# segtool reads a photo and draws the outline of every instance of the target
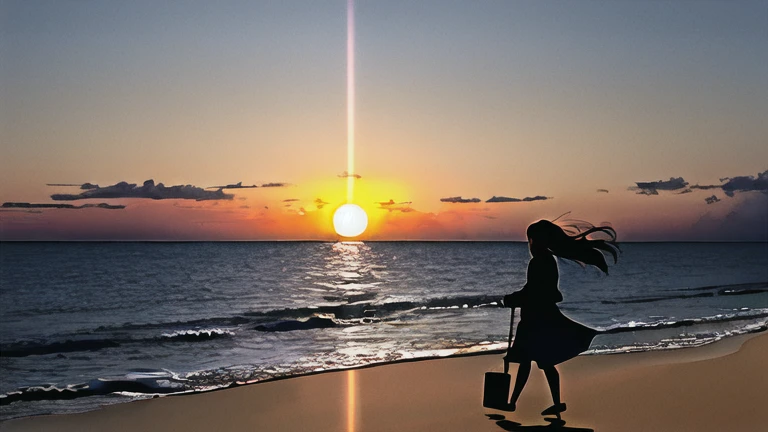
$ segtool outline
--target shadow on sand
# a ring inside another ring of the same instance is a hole
[[[551,423],[547,425],[528,425],[528,426],[506,419],[505,416],[498,414],[485,414],[489,419],[495,421],[500,428],[506,431],[518,431],[522,432],[529,431],[552,431],[575,432],[594,432],[594,429],[582,428],[574,428],[565,426],[565,421],[554,418],[545,418],[545,420]]]

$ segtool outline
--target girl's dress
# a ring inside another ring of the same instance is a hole
[[[587,350],[597,331],[574,321],[563,315],[556,304],[563,299],[558,287],[558,269],[554,256],[550,254],[536,255],[529,262],[526,285],[520,290],[504,297],[504,305],[521,308],[520,318],[513,344],[505,357],[507,361],[519,363],[534,361],[541,367],[555,365],[572,358]]]

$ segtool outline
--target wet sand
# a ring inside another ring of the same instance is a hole
[[[514,414],[481,407],[483,373],[502,370],[501,354],[494,354],[400,363],[286,379],[200,394],[168,397],[110,406],[88,413],[37,417],[7,421],[0,425],[2,431],[245,431],[466,431],[539,430],[588,431],[768,431],[768,420],[764,415],[768,392],[768,333],[735,337],[702,347],[659,352],[578,357],[559,366],[563,398],[569,409],[562,415],[567,424],[559,429],[551,428],[539,412],[552,404],[543,374],[535,366]]]

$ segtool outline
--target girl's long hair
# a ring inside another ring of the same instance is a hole
[[[609,253],[616,264],[620,250],[616,242],[616,231],[608,225],[596,226],[584,221],[572,220],[561,221],[561,226],[547,220],[541,220],[530,225],[527,230],[528,239],[543,243],[545,248],[550,251],[553,255],[573,261],[582,266],[593,265],[608,275],[608,266],[603,252]],[[599,236],[606,238],[593,238]]]

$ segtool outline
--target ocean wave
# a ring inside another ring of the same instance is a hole
[[[665,338],[653,342],[624,344],[616,345],[594,345],[583,354],[588,355],[615,354],[624,353],[654,351],[658,351],[703,346],[729,337],[752,333],[756,333],[768,331],[768,321],[764,320],[763,321],[751,322],[741,327],[720,331],[704,331],[693,333],[684,333],[680,334],[675,337]],[[660,330],[663,328],[650,328],[649,330]]]
[[[161,323],[127,323],[116,326],[103,326],[54,341],[20,341],[0,345],[0,357],[22,357],[34,355],[59,354],[81,351],[96,351],[133,343],[180,342],[193,342],[221,338],[235,337],[237,329],[277,332],[309,330],[346,326],[365,325],[399,319],[403,313],[423,314],[438,311],[448,311],[481,308],[499,308],[499,295],[475,295],[439,297],[423,299],[377,299],[370,292],[346,299],[349,303],[336,303],[312,305],[303,307],[246,312],[238,315]],[[664,297],[630,297],[613,300],[602,300],[602,304],[637,303],[664,301],[702,297],[763,294],[768,291],[768,282],[721,285],[680,289],[671,291],[705,291],[693,294],[680,294]],[[656,328],[669,328],[695,325],[705,321],[724,321],[745,319],[738,314],[721,316],[646,323],[623,323],[604,329],[605,333],[616,333]],[[130,332],[154,329],[165,330],[161,335],[136,338],[115,336]],[[561,309],[568,311],[570,306],[566,303]],[[92,337],[99,335],[109,335],[104,337]]]
[[[100,326],[94,329],[93,332],[109,332],[114,331],[137,330],[164,329],[171,327],[179,327],[183,328],[198,327],[231,327],[251,322],[251,320],[242,316],[234,315],[235,316],[217,317],[213,317],[200,319],[179,321],[172,321],[148,323],[126,323],[114,326]]]
[[[110,348],[114,348],[129,344],[155,343],[162,342],[194,342],[234,336],[234,332],[224,329],[214,328],[210,329],[182,330],[169,333],[164,333],[158,336],[147,338],[123,338],[68,340],[51,342],[43,341],[21,341],[0,345],[0,357],[25,357],[35,355],[60,354],[75,352],[94,351]]]
[[[599,329],[601,334],[613,334],[631,332],[666,329],[705,325],[709,325],[735,321],[753,321],[768,317],[768,310],[762,309],[757,309],[752,311],[740,313],[719,314],[714,316],[676,320],[661,320],[649,323],[632,321],[625,323],[617,324],[603,329]]]
[[[160,338],[165,341],[169,340],[178,341],[191,341],[206,340],[224,337],[230,337],[235,335],[235,333],[229,330],[214,328],[213,329],[193,330],[185,330],[162,334]],[[157,338],[153,339],[157,341]]]
[[[753,294],[768,293],[768,282],[760,282],[756,283],[752,283],[708,286],[704,287],[686,288],[671,290],[669,292],[706,291],[694,294],[676,294],[667,296],[637,297],[626,297],[613,300],[602,300],[601,304],[621,304],[644,303],[686,299],[704,297],[710,297],[732,295],[748,295]]]
[[[34,355],[42,355],[58,353],[65,353],[83,351],[94,351],[107,348],[117,347],[121,345],[118,341],[103,339],[91,339],[89,340],[69,340],[46,343],[47,342],[21,341],[8,344],[0,345],[0,357],[24,357]]]
[[[372,316],[366,316],[361,318],[345,319],[338,319],[331,315],[317,316],[305,319],[290,320],[274,322],[266,324],[257,325],[254,330],[266,332],[280,332],[302,330],[307,330],[327,328],[343,326],[348,326],[377,323],[382,320]]]
[[[762,281],[760,282],[755,282],[732,284],[720,285],[716,285],[697,287],[677,288],[669,291],[712,291],[725,289],[740,290],[760,289],[764,289],[768,288],[768,281]]]
[[[27,402],[49,400],[68,400],[92,396],[101,396],[116,393],[127,392],[137,394],[156,395],[186,392],[194,390],[187,383],[177,381],[170,376],[159,377],[130,379],[98,379],[92,380],[87,383],[76,384],[59,387],[53,385],[24,387],[0,396],[0,402],[2,406],[21,401]]]
[[[98,378],[85,383],[60,386],[46,385],[23,387],[0,396],[0,406],[18,402],[67,400],[85,397],[118,394],[136,399],[186,393],[196,393],[260,382],[350,368],[417,360],[483,354],[503,353],[506,348],[506,342],[486,341],[472,343],[468,342],[444,346],[437,344],[431,347],[417,350],[384,351],[363,346],[342,349],[329,353],[319,353],[296,364],[239,366],[197,371],[182,375],[166,370],[135,370],[119,378]],[[625,328],[634,331],[649,331],[666,329],[678,325],[704,325],[739,320],[750,320],[747,324],[726,331],[708,331],[703,327],[699,333],[688,333],[661,339],[655,342],[612,345],[595,345],[583,355],[598,355],[675,349],[705,345],[731,336],[768,330],[768,310],[762,310],[756,314],[736,316],[718,316],[677,322],[655,323],[632,323],[606,330],[602,334],[621,333]]]
[[[336,319],[347,320],[369,317],[372,312],[379,319],[386,320],[388,315],[401,312],[416,311],[420,313],[424,311],[448,309],[461,309],[487,307],[498,307],[501,294],[485,295],[452,296],[420,299],[377,299],[378,294],[373,291],[356,294],[349,294],[342,296],[325,296],[324,300],[329,303],[298,307],[246,312],[233,316],[213,317],[193,320],[151,323],[128,323],[118,326],[104,326],[96,328],[93,332],[102,332],[132,330],[205,327],[231,327],[244,326],[252,328],[262,325],[267,326],[281,321],[304,320],[321,315],[331,315]],[[602,300],[602,304],[642,303],[724,295],[747,295],[768,292],[768,282],[735,284],[676,289],[669,292],[684,291],[711,291],[697,294],[678,294],[667,296],[639,297],[628,297],[611,300]],[[566,302],[562,308],[567,311],[570,304],[593,303],[592,300]]]
[[[314,317],[304,320],[298,320],[282,321],[256,326],[254,330],[269,332],[278,332],[315,329],[324,328],[335,327],[339,324],[330,317]]]

